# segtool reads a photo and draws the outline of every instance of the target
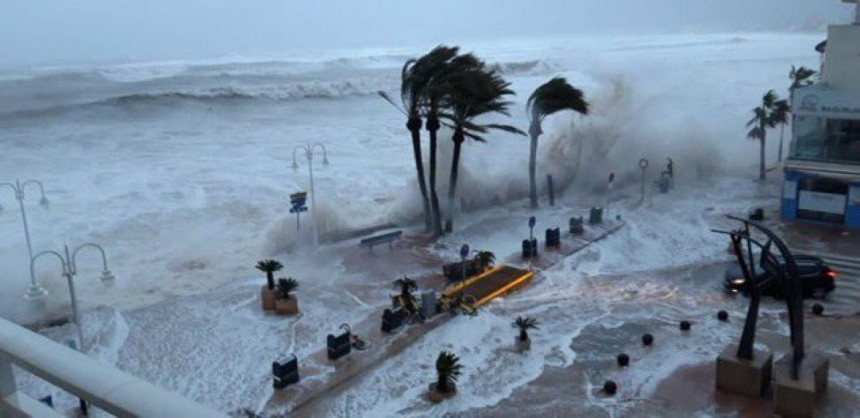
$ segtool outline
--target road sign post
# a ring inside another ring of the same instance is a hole
[[[470,248],[467,244],[463,244],[460,251],[461,259],[461,280],[466,281],[466,259],[470,252]]]
[[[639,160],[639,166],[642,172],[641,187],[641,197],[640,201],[644,201],[645,195],[645,173],[648,167],[649,163],[647,159],[643,158]]]
[[[614,184],[615,174],[614,172],[611,172],[608,179],[607,191],[607,195],[605,207],[605,211],[608,219],[609,216],[609,211],[608,211],[612,193]]]

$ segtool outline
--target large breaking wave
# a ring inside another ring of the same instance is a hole
[[[159,106],[174,106],[178,104],[203,104],[207,106],[256,101],[287,101],[313,99],[335,99],[376,94],[378,90],[396,90],[399,86],[399,68],[408,57],[390,54],[357,58],[339,58],[322,61],[260,61],[190,64],[181,62],[128,65],[100,68],[52,68],[26,78],[0,80],[0,86],[8,97],[0,105],[0,120],[41,118],[57,116],[78,111],[109,110],[129,111],[158,109]],[[556,66],[545,60],[525,60],[519,61],[491,63],[492,67],[505,74],[536,74],[552,72]]]

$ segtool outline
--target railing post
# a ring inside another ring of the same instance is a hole
[[[16,392],[16,387],[11,365],[11,361],[3,355],[0,355],[0,398],[3,398]]]

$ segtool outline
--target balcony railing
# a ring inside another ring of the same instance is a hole
[[[226,417],[226,415],[209,409],[190,400],[146,382],[10,322],[0,317],[0,417],[63,416],[17,390],[13,373],[13,364],[87,401],[94,406],[119,417]]]

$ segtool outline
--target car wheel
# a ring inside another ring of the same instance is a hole
[[[817,289],[813,289],[811,293],[811,297],[815,299],[822,300],[826,298],[827,294],[826,290],[819,288],[815,288]]]

